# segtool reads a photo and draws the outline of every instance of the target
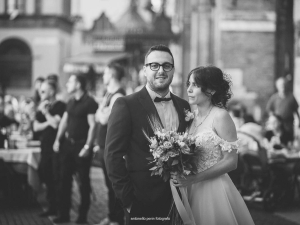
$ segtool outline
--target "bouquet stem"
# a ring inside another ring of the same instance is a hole
[[[187,188],[185,187],[180,187],[179,189],[181,194],[182,200],[181,200],[177,190],[172,184],[170,180],[170,184],[173,197],[176,207],[180,216],[182,220],[184,225],[196,225],[194,220],[190,206],[188,201],[187,194]]]

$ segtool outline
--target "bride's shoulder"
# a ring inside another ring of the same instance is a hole
[[[222,120],[228,118],[228,115],[230,118],[230,116],[227,110],[223,108],[217,107],[215,105],[214,109],[215,113],[214,112],[215,121],[216,119],[218,120]]]
[[[223,108],[215,107],[214,122],[215,125],[219,124],[220,125],[225,125],[225,124],[227,125],[231,123],[232,121],[232,119],[230,115],[227,110]]]
[[[228,141],[232,141],[236,140],[236,131],[235,126],[231,117],[228,112],[224,109],[219,108],[216,112],[213,125],[213,128],[221,138]]]

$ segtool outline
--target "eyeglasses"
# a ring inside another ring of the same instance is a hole
[[[150,69],[153,71],[158,71],[162,65],[163,70],[166,72],[167,72],[171,71],[174,67],[174,65],[169,63],[165,63],[161,64],[154,62],[152,63],[148,63],[144,65],[146,66],[150,66]]]

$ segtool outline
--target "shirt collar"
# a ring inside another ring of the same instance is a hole
[[[85,100],[86,95],[87,97],[87,92],[84,92],[83,94],[78,100],[74,97],[75,102],[81,102],[84,98]]]
[[[146,88],[153,102],[156,97],[162,98],[162,96],[161,96],[157,93],[150,89],[150,87],[148,85],[147,83]],[[165,97],[164,95],[164,98],[170,98],[171,97],[170,92],[170,90]]]

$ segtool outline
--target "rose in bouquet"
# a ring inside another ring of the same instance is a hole
[[[154,136],[150,137],[144,132],[150,144],[149,146],[152,156],[148,158],[154,165],[150,170],[152,170],[151,175],[160,175],[165,182],[170,179],[170,172],[176,172],[180,175],[183,176],[191,174],[195,174],[196,170],[195,159],[194,161],[195,151],[195,139],[186,132],[184,133],[178,133],[174,131],[167,131],[160,126],[159,123],[153,123],[153,121],[149,120],[151,125],[154,132]]]

